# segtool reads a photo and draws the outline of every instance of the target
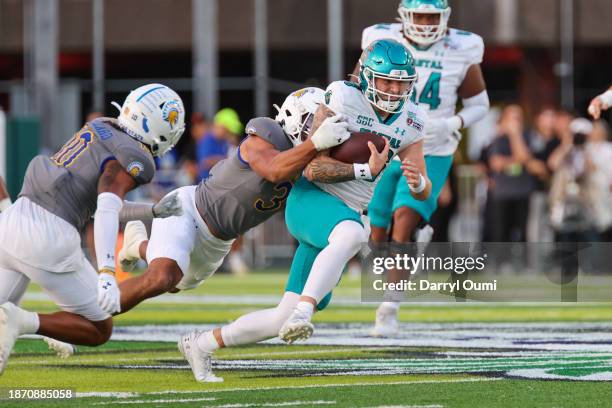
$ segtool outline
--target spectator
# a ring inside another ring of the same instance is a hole
[[[524,127],[524,114],[522,108],[518,105],[508,105],[503,110],[500,116],[497,136],[488,148],[485,155],[490,173],[490,181],[488,196],[490,203],[489,211],[490,235],[491,240],[495,242],[523,242],[526,238],[526,228],[529,205],[529,198],[535,187],[535,179],[529,171],[528,165],[533,158],[528,146],[528,140],[529,136]]]
[[[548,212],[548,192],[549,182],[552,174],[547,164],[548,159],[552,153],[560,144],[559,139],[555,130],[556,118],[556,113],[554,109],[546,107],[537,114],[534,121],[534,129],[531,133],[529,138],[530,150],[533,156],[527,163],[528,171],[535,176],[535,192],[530,196],[527,238],[528,242],[551,242],[554,237],[553,231],[551,227],[547,216]]]
[[[242,133],[243,126],[236,112],[230,108],[224,108],[215,115],[212,128],[196,143],[196,155],[199,171],[199,180],[206,179],[209,175],[210,169],[218,162],[227,157],[230,141],[238,135]]]
[[[550,166],[555,172],[550,194],[551,210],[551,222],[556,231],[556,241],[561,242],[585,242],[598,240],[598,232],[602,232],[612,225],[612,213],[610,206],[609,174],[612,157],[612,151],[606,139],[606,134],[600,130],[595,130],[591,122],[587,119],[579,118],[571,122],[569,137],[564,138],[549,160]]]
[[[595,202],[597,218],[597,227],[600,233],[602,241],[612,242],[612,144],[609,140],[610,131],[606,121],[599,120],[594,123],[593,129],[587,139],[587,156],[592,164],[593,170],[593,181],[598,197]]]
[[[188,140],[187,144],[183,150],[182,165],[183,172],[188,175],[189,179],[190,179],[188,184],[196,184],[199,177],[199,171],[196,153],[196,148],[199,141],[208,133],[210,126],[204,115],[199,112],[195,112],[191,115],[191,119],[189,123],[190,137]]]

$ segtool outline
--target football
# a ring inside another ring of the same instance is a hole
[[[351,134],[350,138],[343,143],[330,149],[330,157],[345,163],[368,163],[370,156],[370,150],[367,143],[369,140],[374,144],[379,152],[382,152],[385,146],[385,142],[383,137],[374,133],[368,132],[355,132]]]

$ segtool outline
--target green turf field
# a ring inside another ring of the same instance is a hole
[[[429,407],[519,406],[526,407],[608,407],[612,398],[612,304],[507,304],[503,305],[445,304],[409,304],[402,308],[403,331],[399,339],[375,340],[366,335],[374,316],[375,304],[359,304],[360,282],[344,279],[330,308],[317,316],[315,336],[306,344],[287,346],[275,341],[260,345],[222,350],[216,354],[215,372],[226,380],[219,384],[197,384],[175,345],[180,334],[194,327],[208,327],[231,320],[246,312],[273,305],[283,290],[285,273],[254,273],[242,279],[219,274],[196,290],[153,300],[117,318],[114,340],[99,348],[80,347],[77,355],[65,360],[52,355],[40,339],[22,339],[18,341],[6,372],[0,379],[0,394],[6,398],[9,390],[22,388],[67,389],[75,391],[77,396],[69,400],[26,401],[0,400],[2,407],[125,405],[199,407],[281,407],[290,406],[378,407],[383,406]],[[41,311],[56,310],[37,288],[32,288],[24,301],[25,308]]]

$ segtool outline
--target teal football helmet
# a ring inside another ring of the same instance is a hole
[[[391,113],[395,113],[401,110],[405,102],[408,98],[417,79],[417,75],[412,54],[401,44],[394,40],[384,39],[375,41],[364,50],[359,60],[360,67],[359,76],[359,84],[360,88],[370,103],[379,109]],[[377,78],[386,81],[396,81],[395,85],[381,89],[381,84],[377,84]],[[389,88],[394,91],[389,93]]]
[[[403,27],[404,36],[412,41],[420,45],[429,45],[434,43],[443,38],[447,30],[447,26],[451,11],[447,0],[402,0],[399,5],[398,10]],[[415,24],[414,19],[414,14],[439,14],[439,20],[438,24],[434,25]]]

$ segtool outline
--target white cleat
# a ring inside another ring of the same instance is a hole
[[[374,337],[396,337],[399,331],[398,310],[396,309],[380,305],[376,312],[376,320],[375,325],[373,329],[370,334]]]
[[[196,331],[194,331],[182,336],[178,343],[178,349],[189,364],[196,381],[201,382],[223,382],[223,378],[216,376],[212,370],[212,353],[201,351],[197,344],[197,338],[203,333]]]
[[[19,335],[19,308],[10,302],[0,305],[0,376],[4,371],[8,362],[9,356],[16,341]]]
[[[122,271],[129,272],[133,271],[138,262],[141,258],[139,248],[142,242],[148,239],[146,227],[142,221],[129,221],[126,225],[124,232],[122,247],[118,255]]]
[[[65,359],[73,355],[76,351],[76,346],[69,343],[64,342],[51,338],[47,337],[43,337],[43,339],[47,344],[50,350],[54,351],[58,357]]]
[[[312,336],[314,329],[314,327],[310,320],[310,315],[304,314],[298,310],[294,310],[290,317],[284,323],[279,332],[279,338],[289,344],[291,344],[299,340],[306,340]]]

